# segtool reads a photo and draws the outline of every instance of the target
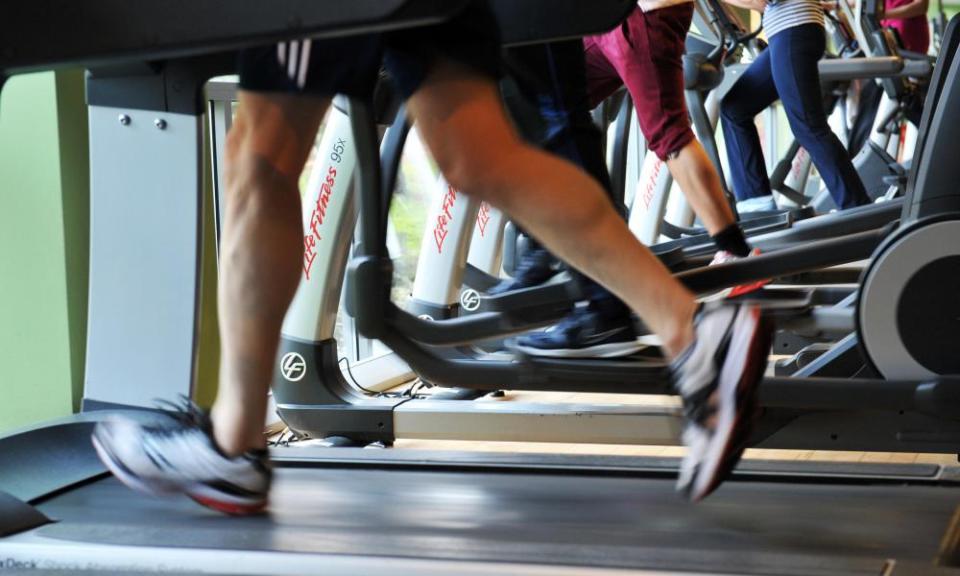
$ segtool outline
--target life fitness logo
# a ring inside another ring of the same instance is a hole
[[[479,209],[477,219],[477,224],[481,237],[485,237],[486,230],[491,218],[491,206],[486,202],[482,202]]]
[[[649,209],[653,201],[656,184],[664,163],[658,159],[655,162],[651,175],[646,184],[644,192],[642,196],[642,200],[645,208]]]
[[[304,237],[304,246],[303,269],[304,277],[309,281],[311,277],[312,267],[317,256],[316,247],[322,238],[321,230],[327,214],[327,210],[332,197],[338,174],[337,168],[342,162],[347,142],[342,139],[338,139],[329,156],[330,163],[324,180],[321,184],[319,193],[311,214],[308,233]]]
[[[304,378],[306,374],[306,364],[304,358],[299,354],[295,352],[290,352],[283,356],[280,365],[281,372],[284,378],[290,382],[298,382]]]
[[[449,225],[453,220],[453,215],[452,211],[457,201],[458,191],[450,185],[443,199],[441,207],[441,213],[438,215],[433,233],[436,246],[439,254],[442,254],[445,241],[449,233]]]
[[[461,293],[460,302],[463,309],[469,312],[474,312],[480,308],[481,298],[478,292],[473,289],[466,289]]]

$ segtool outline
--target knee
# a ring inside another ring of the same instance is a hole
[[[225,189],[223,193],[225,201],[225,211],[229,218],[257,218],[276,215],[282,216],[293,214],[298,222],[300,203],[298,183],[276,169],[269,159],[258,153],[255,138],[255,133],[242,123],[238,122],[234,124],[227,137],[225,155],[224,175]]]
[[[225,193],[229,196],[247,195],[263,187],[255,186],[258,174],[254,168],[256,158],[254,142],[254,132],[239,117],[229,131],[226,140],[224,171]]]
[[[804,120],[798,119],[790,122],[791,129],[799,144],[809,151],[819,148],[835,149],[838,147],[843,148],[843,146],[825,119]]]
[[[519,147],[510,146],[496,150],[485,149],[481,143],[477,143],[476,149],[462,147],[439,154],[435,159],[449,185],[475,198],[501,206],[504,187],[503,183],[512,170],[510,163],[520,152]]]
[[[723,121],[728,122],[736,122],[738,117],[735,106],[728,98],[724,98],[721,102],[720,107],[720,115]]]
[[[746,113],[737,98],[732,98],[730,93],[721,100],[720,107],[720,114],[722,119],[726,122],[736,124],[747,122],[752,122],[753,118],[750,114]]]

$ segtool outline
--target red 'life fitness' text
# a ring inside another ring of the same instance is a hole
[[[492,207],[486,202],[482,202],[480,206],[477,218],[477,223],[481,237],[485,237],[486,228],[491,218],[490,212]]]
[[[324,180],[321,184],[320,192],[313,207],[308,225],[308,232],[304,237],[304,250],[303,269],[305,277],[308,281],[311,276],[312,267],[317,256],[316,248],[322,237],[320,232],[326,217],[327,211],[333,192],[337,176],[337,169],[331,165]],[[345,140],[339,139],[330,156],[330,160],[334,165],[342,162],[346,144]]]
[[[653,199],[654,194],[654,190],[658,177],[663,165],[662,161],[658,159],[655,163],[651,177],[648,179],[642,199],[645,208],[649,209]]]
[[[438,254],[442,254],[443,245],[449,232],[448,227],[453,218],[452,213],[452,209],[456,202],[458,191],[452,187],[448,186],[448,190],[443,199],[441,210],[441,214],[437,216],[437,221],[434,230],[434,237],[438,251]]]

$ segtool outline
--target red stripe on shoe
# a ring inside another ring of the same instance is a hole
[[[268,505],[266,500],[253,504],[241,504],[237,503],[220,501],[212,498],[196,495],[190,495],[190,498],[199,504],[206,507],[225,514],[233,516],[244,516],[257,515],[263,513]]]
[[[720,458],[720,463],[715,470],[713,476],[703,491],[692,498],[696,502],[701,501],[713,492],[731,475],[747,446],[756,419],[755,408],[756,394],[767,366],[772,334],[772,330],[768,319],[757,308],[751,312],[757,316],[757,326],[737,389],[736,400],[738,405],[729,437]]]

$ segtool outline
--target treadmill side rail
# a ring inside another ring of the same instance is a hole
[[[0,491],[0,537],[5,537],[32,529],[53,522],[34,507],[15,498],[6,492]]]

